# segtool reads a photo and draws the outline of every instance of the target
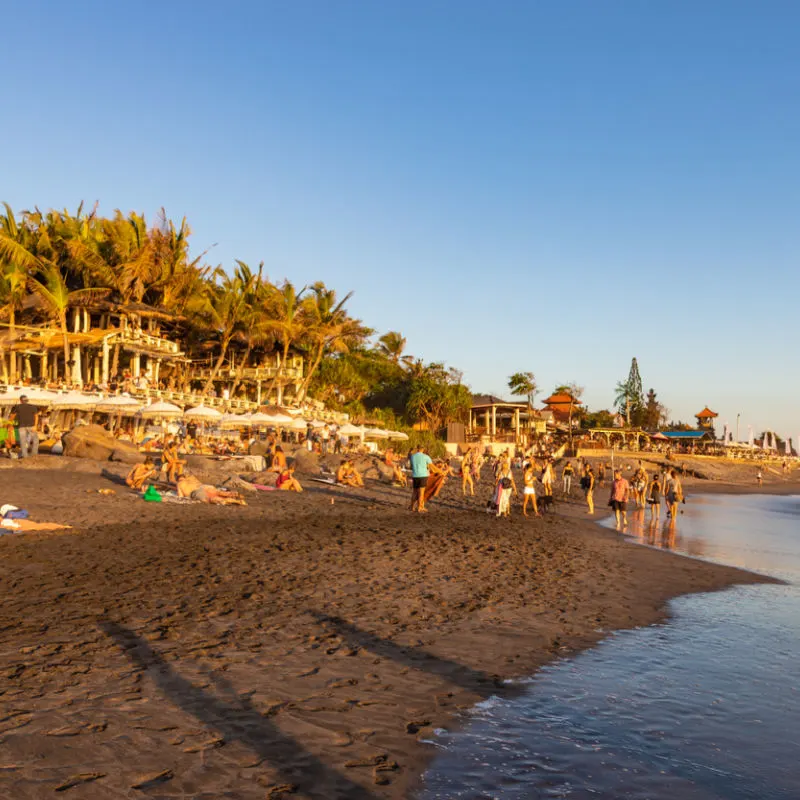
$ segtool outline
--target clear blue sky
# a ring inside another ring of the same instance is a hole
[[[270,277],[304,283],[320,279],[343,293],[355,289],[350,311],[378,330],[402,330],[411,353],[459,367],[474,390],[503,394],[510,373],[531,369],[546,393],[558,382],[578,381],[591,408],[610,407],[615,383],[626,377],[632,355],[639,359],[645,391],[652,386],[675,417],[686,420],[707,403],[733,425],[741,412],[741,435],[771,425],[783,436],[800,434],[797,322],[800,293],[800,2],[726,0],[493,2],[410,0],[205,2],[197,0],[140,3],[30,0],[6,8],[0,63],[4,80],[0,197],[16,209],[66,207],[97,200],[106,214],[116,208],[189,217],[196,252],[214,244],[213,262],[265,261]]]

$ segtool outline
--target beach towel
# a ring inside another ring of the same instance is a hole
[[[0,521],[0,534],[4,534],[28,532],[41,531],[64,530],[71,530],[71,526],[67,526],[54,523],[39,523],[26,519],[11,520],[9,519],[4,519]]]

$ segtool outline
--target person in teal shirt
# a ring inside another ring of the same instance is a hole
[[[424,504],[425,500],[424,495],[429,475],[429,465],[433,462],[428,454],[424,452],[423,446],[418,446],[409,458],[412,472],[412,495],[411,510],[423,513],[426,511]]]

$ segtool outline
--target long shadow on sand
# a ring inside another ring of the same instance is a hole
[[[145,671],[165,697],[179,708],[220,733],[228,741],[237,740],[280,771],[283,782],[297,785],[307,796],[321,800],[336,798],[351,800],[376,800],[376,795],[356,784],[324,764],[262,715],[246,697],[232,697],[230,701],[223,700],[196,687],[172,668],[165,660],[162,655],[128,628],[108,620],[101,620],[98,625],[106,635],[112,638],[133,664]]]
[[[419,647],[401,645],[358,628],[338,617],[311,611],[310,614],[330,631],[342,637],[351,648],[363,648],[380,657],[386,658],[410,668],[427,672],[439,676],[446,681],[487,698],[493,695],[509,696],[521,691],[521,687],[503,682],[496,676],[435,655]]]

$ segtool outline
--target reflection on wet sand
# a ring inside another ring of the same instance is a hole
[[[677,519],[669,516],[662,518],[649,514],[643,509],[637,509],[631,514],[629,526],[625,533],[642,544],[662,549],[674,550],[678,549],[693,556],[704,556],[706,549],[705,540],[695,535],[688,537],[680,536],[680,525]]]

